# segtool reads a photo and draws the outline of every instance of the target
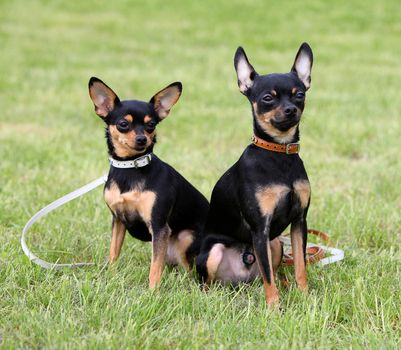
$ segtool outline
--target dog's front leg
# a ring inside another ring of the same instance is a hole
[[[167,224],[160,228],[153,228],[152,245],[152,258],[149,277],[149,286],[152,290],[158,285],[159,285],[161,277],[165,264],[169,238],[171,231]]]
[[[253,239],[253,246],[259,268],[263,281],[263,283],[266,299],[268,305],[273,305],[279,303],[279,296],[277,287],[276,287],[274,274],[272,261],[272,257],[269,239],[271,216],[267,215],[265,219],[265,223],[256,228],[254,232]]]
[[[126,229],[125,225],[117,218],[113,217],[111,242],[110,246],[109,263],[115,262],[118,258],[120,254],[121,248],[124,240]]]
[[[294,259],[295,277],[298,287],[302,290],[306,292],[308,291],[307,281],[306,264],[306,255],[307,233],[307,224],[306,219],[307,218],[303,217],[298,220],[292,223],[290,232],[292,249]]]

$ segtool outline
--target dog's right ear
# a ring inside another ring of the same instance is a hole
[[[118,97],[111,88],[110,88],[103,82],[99,79],[95,77],[91,77],[89,81],[89,94],[94,104],[96,114],[104,120],[108,115],[115,107],[120,101]]]
[[[252,87],[254,83],[254,79],[257,74],[253,67],[249,62],[246,55],[244,50],[241,46],[237,48],[234,58],[234,66],[236,70],[239,88],[242,93],[246,94],[248,90]]]

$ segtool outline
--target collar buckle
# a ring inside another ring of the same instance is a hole
[[[138,168],[143,167],[147,165],[151,162],[151,154],[147,154],[145,155],[140,157],[133,160],[133,164],[134,168]]]
[[[150,164],[152,159],[152,154],[150,153],[133,160],[125,161],[120,161],[116,160],[111,157],[109,159],[111,167],[112,166],[116,168],[126,169],[130,168],[134,168],[137,169],[143,167],[144,167]]]
[[[292,154],[299,153],[300,149],[300,144],[298,143],[288,143],[290,144],[286,144],[285,154]]]

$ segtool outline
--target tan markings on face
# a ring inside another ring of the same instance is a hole
[[[302,232],[301,228],[299,224],[292,224],[290,232],[291,238],[291,242],[292,252],[294,260],[295,277],[299,288],[307,293],[308,286],[307,288],[307,278],[306,269],[303,250],[303,243]]]
[[[145,130],[144,133],[145,136],[147,136],[147,143],[148,141],[147,146],[149,143],[149,147],[151,143],[153,143],[154,138],[156,134],[156,130],[154,130],[154,131],[150,133]]]
[[[283,114],[279,106],[274,109],[265,113],[259,114],[257,110],[257,104],[253,102],[253,108],[256,116],[257,122],[264,132],[265,132],[272,137],[278,142],[282,143],[286,143],[291,141],[297,129],[297,125],[295,125],[286,131],[281,131],[276,128],[271,124],[271,120],[275,117],[281,117]]]
[[[294,87],[291,92],[293,96],[297,91],[297,88]]]
[[[277,94],[276,90],[272,90],[272,94],[273,96],[277,96]]]
[[[149,115],[145,115],[144,120],[144,122],[145,124],[151,121],[152,120],[150,116]]]
[[[128,115],[124,116],[124,118],[127,122],[132,123],[133,121],[133,116],[131,115]]]
[[[134,149],[135,143],[136,134],[134,130],[132,130],[126,133],[122,133],[118,131],[117,127],[114,125],[110,125],[109,128],[112,143],[116,154],[120,157],[128,157],[133,156],[140,153]]]
[[[170,237],[167,253],[167,262],[172,265],[181,264],[189,272],[191,268],[191,262],[187,261],[186,253],[188,249],[191,245],[194,239],[194,232],[191,230],[184,230],[180,231],[178,235],[174,237]]]
[[[271,185],[269,186],[263,187],[257,190],[256,194],[256,198],[258,203],[261,214],[264,216],[273,215],[274,210],[281,198],[283,198],[291,190],[287,186],[281,185]]]
[[[212,248],[209,253],[209,255],[206,264],[207,271],[208,275],[206,283],[209,284],[214,280],[215,280],[217,271],[220,264],[223,258],[225,248],[223,244],[219,243],[216,243]]]
[[[104,191],[104,200],[115,215],[123,215],[124,217],[128,217],[132,215],[138,215],[148,226],[151,220],[152,212],[156,198],[156,193],[151,191],[143,191],[143,183],[137,186],[129,192],[121,193],[119,188],[115,182],[112,182],[111,186]]]
[[[311,191],[310,184],[308,180],[297,180],[293,185],[294,191],[297,195],[299,199],[301,207],[302,208],[306,208],[309,202]]]

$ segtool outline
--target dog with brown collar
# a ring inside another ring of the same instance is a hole
[[[210,209],[205,229],[205,237],[196,263],[198,272],[204,282],[209,283],[214,280],[239,281],[253,279],[259,272],[262,277],[267,304],[274,304],[280,301],[275,281],[275,270],[281,259],[282,251],[274,241],[291,224],[290,231],[295,270],[295,278],[300,289],[307,292],[306,255],[307,233],[307,216],[310,200],[310,186],[307,174],[299,154],[299,126],[304,108],[306,92],[310,87],[313,58],[312,50],[307,43],[303,43],[299,49],[290,72],[282,74],[276,73],[264,75],[259,75],[250,63],[243,49],[239,47],[235,53],[234,64],[241,93],[247,97],[252,109],[254,135],[252,144],[248,145],[238,161],[225,172],[214,187],[211,198]],[[247,251],[255,255],[258,268],[252,267],[241,272],[245,265],[242,254]],[[227,273],[227,267],[236,265],[241,266]]]

